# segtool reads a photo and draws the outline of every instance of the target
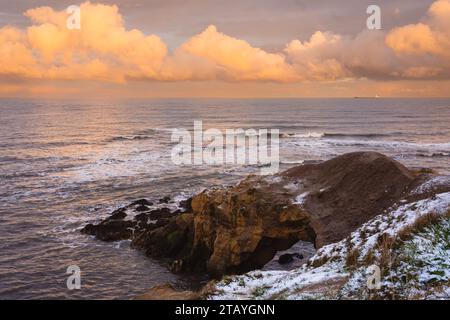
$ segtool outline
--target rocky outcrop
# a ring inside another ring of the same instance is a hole
[[[154,257],[171,259],[173,271],[206,271],[213,275],[240,273],[262,267],[273,258],[277,251],[285,250],[301,240],[313,243],[318,248],[345,238],[353,231],[373,217],[382,213],[399,201],[411,196],[411,191],[425,180],[430,178],[430,174],[419,174],[408,169],[399,163],[379,153],[365,152],[347,154],[322,163],[299,166],[273,176],[250,176],[236,186],[206,190],[184,203],[184,213],[160,208],[158,212],[143,212],[132,219],[132,226],[118,213],[118,219],[108,219],[96,226],[86,226],[84,231],[106,240],[127,238],[132,239],[132,245]],[[112,233],[109,237],[104,235],[105,227],[111,227]],[[117,232],[121,227],[132,232]],[[169,200],[163,198],[162,205]]]
[[[381,154],[369,152],[347,154],[322,163],[300,166],[274,176],[264,177],[251,176],[235,187],[224,189],[208,190],[193,198],[192,205],[194,213],[194,233],[193,253],[206,261],[206,269],[212,274],[239,273],[264,266],[280,250],[285,250],[300,240],[312,242],[317,248],[341,240],[362,224],[387,209],[407,194],[417,183],[417,176],[401,164]]]
[[[165,197],[159,201],[159,204],[155,205],[147,200],[143,199],[134,202],[127,206],[118,209],[112,212],[110,216],[97,224],[87,224],[80,232],[94,236],[98,239],[104,241],[115,241],[135,239],[138,244],[141,234],[160,229],[167,226],[172,228],[181,229],[181,224],[176,225],[176,221],[184,221],[185,218],[192,226],[192,220],[189,220],[189,216],[182,215],[182,213],[187,212],[191,210],[190,201],[189,199],[178,204],[174,203],[169,207],[164,207],[169,204],[170,197]],[[164,249],[161,250],[167,250],[167,244],[163,243]]]

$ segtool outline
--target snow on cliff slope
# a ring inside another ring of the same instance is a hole
[[[427,199],[396,206],[389,212],[381,214],[363,225],[342,241],[323,247],[302,267],[291,271],[254,271],[241,276],[226,277],[216,285],[215,293],[209,299],[421,299],[449,299],[450,267],[450,192],[438,194]],[[368,279],[369,266],[376,266],[380,272],[380,287],[370,289],[367,285]]]

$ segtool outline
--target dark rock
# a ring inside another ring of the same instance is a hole
[[[161,218],[173,216],[170,209],[168,208],[162,208],[158,209],[155,209],[151,211],[148,213],[152,220],[157,220]]]
[[[196,256],[197,263],[204,258],[208,273],[218,276],[229,273],[241,273],[262,267],[274,257],[277,251],[284,251],[300,240],[314,243],[316,248],[341,240],[361,225],[390,207],[414,186],[415,174],[399,163],[379,153],[369,152],[347,154],[325,162],[299,166],[271,177],[250,176],[239,184],[231,188],[207,190],[193,198],[192,205],[194,216],[194,240],[191,256]],[[375,202],[369,198],[380,199]],[[195,259],[186,259],[187,263]]]
[[[90,223],[86,225],[81,229],[81,232],[89,235],[95,235],[95,226],[91,223]]]
[[[193,218],[192,214],[182,214],[169,219],[165,219],[164,223],[161,227],[143,232],[133,238],[132,243],[133,247],[141,249],[145,251],[147,255],[158,258],[173,258],[177,259],[181,258],[188,257],[191,250],[194,229],[193,228]]]
[[[121,220],[125,218],[127,214],[123,208],[122,208],[114,211],[108,219],[111,220]]]
[[[145,213],[141,213],[135,216],[135,220],[140,221],[142,221],[147,222],[149,218],[149,215]]]
[[[141,205],[134,209],[136,212],[144,212],[149,210],[149,208],[148,207],[144,205]]]
[[[304,259],[304,256],[301,254],[295,254],[295,257],[300,260]]]
[[[166,204],[170,202],[171,198],[168,196],[164,197],[159,200],[159,203],[164,203]]]
[[[304,258],[303,255],[295,253],[293,254],[285,254],[281,255],[278,259],[278,263],[282,264],[286,264],[290,263],[294,261],[294,258],[300,259],[300,260]]]
[[[189,198],[180,202],[180,207],[186,212],[192,212],[192,197]]]
[[[89,224],[84,227],[81,231],[83,233],[95,236],[98,239],[104,241],[114,241],[125,240],[130,239],[133,233],[133,229],[136,225],[136,223],[131,221],[115,220],[106,220],[101,223],[97,225]]]
[[[179,261],[172,267],[177,271],[205,271],[214,276],[232,273],[241,273],[262,267],[274,257],[277,252],[287,250],[300,241],[312,243],[318,248],[341,240],[370,219],[386,211],[401,200],[410,201],[426,196],[410,193],[426,179],[386,156],[372,152],[358,152],[344,155],[321,163],[298,166],[274,176],[264,177],[251,175],[236,186],[203,191],[182,205],[189,213],[172,212],[169,208],[155,209],[143,215],[138,215],[134,221],[108,220],[96,226],[88,224],[82,231],[110,242],[116,239],[131,238],[133,247],[143,250],[147,255],[157,258],[168,258]],[[300,253],[280,257],[280,263],[288,263],[295,258],[302,259]],[[439,190],[450,190],[450,186],[440,186]],[[171,200],[168,196],[159,201],[166,203]],[[158,221],[147,224],[148,219]],[[132,227],[137,227],[133,234]]]
[[[278,261],[280,264],[284,264],[291,263],[294,259],[294,258],[292,254],[284,254],[279,257]]]
[[[132,206],[152,206],[153,204],[154,203],[147,201],[149,200],[143,199],[139,199],[141,200],[134,201],[134,202],[129,205]]]

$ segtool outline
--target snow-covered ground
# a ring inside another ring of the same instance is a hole
[[[450,192],[436,195],[430,198],[411,203],[401,203],[367,222],[342,241],[323,247],[302,267],[289,271],[254,271],[241,276],[226,277],[216,285],[216,292],[208,298],[213,299],[368,299],[372,298],[395,299],[449,299],[450,273]],[[367,286],[369,274],[373,273],[373,265],[380,270],[380,288],[371,289]],[[432,186],[432,182],[423,186],[424,191]],[[441,180],[437,179],[433,181],[440,184]],[[295,199],[301,205],[301,199]]]

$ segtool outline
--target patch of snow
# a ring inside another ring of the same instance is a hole
[[[432,191],[436,188],[441,186],[450,185],[450,176],[448,175],[442,175],[431,178],[418,187],[411,193],[416,194],[421,194]]]
[[[312,270],[308,270],[304,267],[291,271],[256,271],[240,276],[233,277],[231,282],[227,283],[227,281],[219,283],[216,287],[218,291],[216,295],[209,297],[214,300],[241,299],[267,299],[286,298],[295,299],[302,295],[301,291],[306,288],[332,279],[343,278],[347,277],[348,273],[342,273],[339,269],[332,266],[328,265]]]
[[[296,197],[295,200],[294,204],[301,205],[303,205],[305,203],[306,199],[309,194],[309,192],[305,192],[301,194]]]
[[[309,289],[315,286],[326,286],[328,281],[344,281],[339,296],[345,295],[354,292],[366,292],[366,266],[350,272],[346,267],[346,257],[350,248],[358,250],[360,262],[370,252],[376,249],[379,238],[383,236],[394,237],[402,231],[414,225],[418,219],[432,213],[438,216],[444,216],[450,209],[450,192],[436,195],[431,198],[403,205],[390,212],[375,217],[352,233],[349,237],[339,242],[322,247],[310,260],[308,265],[289,271],[255,271],[239,276],[229,277],[216,285],[217,292],[208,298],[213,299],[294,299],[321,298],[313,295]],[[425,268],[419,276],[419,281],[430,281],[430,275],[440,276],[440,280],[450,279],[449,256],[448,247],[445,253],[439,250],[429,254],[430,244],[432,240],[419,235],[410,240],[422,249],[417,257],[425,261],[429,261],[431,266],[439,265],[435,259],[439,259],[440,263],[447,266],[444,272]],[[308,194],[306,192],[296,198],[296,203],[303,203]],[[393,286],[397,285],[387,280],[383,281],[383,286]],[[347,296],[347,298],[368,298],[365,296]],[[444,289],[442,295],[448,295],[448,289]]]
[[[337,243],[325,246],[318,250],[317,254],[311,260],[326,260],[342,257],[342,253],[347,252],[348,243],[351,242],[353,247],[360,250],[360,259],[364,258],[377,244],[379,238],[385,235],[390,236],[394,236],[404,230],[413,225],[420,218],[431,213],[438,215],[444,215],[450,208],[450,193],[442,193],[431,199],[426,199],[410,204],[406,204],[387,214],[377,216],[362,226],[351,234],[348,239],[345,239]],[[379,230],[374,233],[368,233],[374,230]],[[366,233],[364,238],[360,235]]]

